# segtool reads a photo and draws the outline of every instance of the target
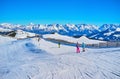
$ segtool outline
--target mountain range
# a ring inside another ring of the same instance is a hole
[[[46,25],[39,24],[35,24],[31,23],[27,25],[14,24],[6,23],[2,23],[1,25],[0,23],[0,27],[3,28],[14,30],[21,30],[35,33],[39,34],[43,34],[58,33],[64,35],[72,36],[77,37],[84,36],[82,35],[89,37],[87,38],[96,39],[102,40],[113,41],[120,41],[120,24],[104,24],[101,26],[86,24],[63,24],[65,25],[59,24],[44,24]]]

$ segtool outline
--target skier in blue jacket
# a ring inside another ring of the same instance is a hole
[[[83,41],[82,46],[82,51],[85,52],[85,43]]]

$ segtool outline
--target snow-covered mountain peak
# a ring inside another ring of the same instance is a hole
[[[120,28],[117,28],[116,31],[120,32]]]
[[[2,25],[5,26],[3,25],[9,26],[13,24],[9,23],[1,23],[0,25]]]
[[[5,28],[12,28],[13,26],[13,24],[7,23],[4,23],[0,24],[2,26]]]
[[[32,26],[35,24],[31,22],[31,23],[28,24]]]
[[[106,24],[102,25],[99,29],[102,31],[109,30],[116,30],[119,26],[120,28],[120,25],[118,24]]]
[[[64,35],[73,36],[77,37],[85,35],[85,36],[89,37],[93,37],[95,39],[104,38],[102,39],[107,38],[105,39],[109,38],[104,36],[110,36],[110,40],[115,32],[115,34],[120,34],[119,32],[120,24],[104,24],[101,26],[100,27],[95,25],[85,24],[63,24],[65,25],[59,24],[43,24],[45,25],[39,24],[35,24],[31,23],[27,25],[14,24],[6,23],[2,23],[1,25],[0,23],[0,27],[7,29],[16,30],[22,30],[35,33],[40,34],[47,34],[56,33]],[[116,37],[115,39],[117,39]]]

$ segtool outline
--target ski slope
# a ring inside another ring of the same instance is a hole
[[[86,52],[82,52],[78,54],[76,53],[75,52],[75,47],[71,46],[61,45],[60,49],[59,47],[58,49],[58,45],[54,43],[46,41],[43,39],[41,39],[38,43],[38,38],[34,38],[19,40],[14,39],[7,37],[0,36],[0,79],[120,79],[120,54],[120,48],[112,48],[92,49],[88,48],[87,47]]]

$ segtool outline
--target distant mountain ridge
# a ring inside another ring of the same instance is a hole
[[[97,39],[111,41],[120,41],[120,31],[118,30],[116,30],[120,28],[120,24],[104,24],[101,26],[92,25],[88,24],[63,24],[65,25],[59,24],[47,24],[43,25],[39,24],[35,24],[31,23],[27,25],[13,24],[6,23],[2,23],[1,25],[0,23],[0,27],[14,30],[22,30],[31,32],[39,34],[46,34],[55,33],[55,32],[63,35],[74,36],[83,36],[83,35],[93,39]]]

